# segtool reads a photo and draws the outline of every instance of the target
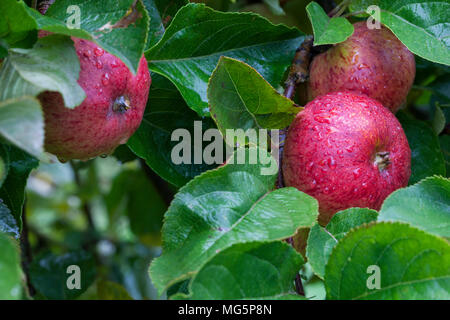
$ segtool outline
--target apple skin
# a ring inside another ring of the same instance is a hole
[[[284,182],[286,186],[294,187],[316,198],[319,203],[319,222],[325,225],[336,212],[352,207],[365,207],[378,210],[386,197],[395,190],[407,185],[411,171],[410,167],[411,153],[408,142],[401,125],[393,114],[379,102],[364,95],[351,92],[335,92],[317,98],[307,104],[290,125],[286,139],[282,161]]]
[[[134,76],[120,59],[108,53],[90,41],[72,37],[78,58],[80,62],[80,70],[78,83],[85,92],[86,98],[81,104],[73,109],[65,108],[62,96],[56,92],[44,92],[38,97],[43,107],[45,122],[45,150],[54,154],[62,161],[73,159],[87,160],[96,156],[110,154],[120,144],[124,144],[140,125],[146,105],[151,79],[145,57],[141,58],[137,72]],[[49,33],[41,32],[39,36],[44,36]]]
[[[380,29],[368,29],[365,21],[354,23],[354,33],[345,41],[334,46],[325,52],[315,57],[311,63],[308,90],[308,100],[327,93],[337,91],[354,91],[365,94],[375,99],[395,113],[405,100],[414,80],[416,67],[414,56],[395,36],[390,30],[384,27]]]

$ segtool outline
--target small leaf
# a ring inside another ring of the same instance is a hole
[[[438,63],[450,65],[450,39],[448,31],[448,21],[450,21],[450,3],[446,0],[426,0],[418,2],[417,0],[401,0],[397,1],[387,0],[353,0],[350,5],[350,11],[354,12],[363,10],[365,11],[370,5],[376,5],[381,9],[379,18],[381,22],[395,34],[403,44],[405,44],[411,52],[425,59]]]
[[[10,164],[9,155],[9,148],[3,144],[0,144],[0,189],[8,174]]]
[[[439,236],[450,237],[450,180],[440,177],[431,177],[425,179],[414,185],[396,191],[389,196],[384,202],[380,211],[378,221],[398,221],[408,223],[415,227]]]
[[[263,1],[268,7],[273,14],[278,15],[285,15],[285,13],[283,9],[280,5],[280,0],[263,0]]]
[[[132,298],[124,287],[117,283],[109,281],[104,280],[97,282],[97,291],[98,299],[103,300],[133,300]]]
[[[23,1],[11,0],[2,0],[0,3],[0,11],[2,16],[0,20],[0,40],[3,40],[6,50],[8,47],[19,48],[28,48],[32,46],[37,38],[37,25],[33,18],[28,14],[26,5]]]
[[[446,169],[442,152],[440,148],[438,137],[436,136],[431,127],[424,122],[416,119],[404,112],[401,111],[396,114],[405,132],[411,151],[411,176],[409,182],[410,185],[415,183],[429,176],[436,175],[440,175],[445,176]]]
[[[36,21],[40,30],[72,36],[85,39],[96,42],[100,46],[108,52],[114,55],[124,62],[135,75],[146,44],[149,21],[149,17],[141,1],[129,0],[118,0],[114,1],[106,0],[87,1],[83,0],[60,0],[51,5],[45,16],[33,9],[28,8],[29,13]],[[79,12],[80,28],[69,28],[67,21],[73,22]],[[75,10],[67,12],[69,8]],[[137,3],[133,9],[133,3]]]
[[[317,224],[311,228],[308,238],[306,251],[306,255],[314,273],[323,279],[325,272],[325,267],[328,261],[330,255],[337,242],[344,237],[347,232],[356,227],[376,220],[377,216],[377,212],[367,208],[351,208],[339,212],[334,215],[326,227],[324,228]]]
[[[156,44],[163,36],[166,29],[170,24],[178,10],[185,5],[190,2],[187,0],[143,0],[144,5],[148,12],[150,19],[150,24],[147,44],[145,49],[147,50]]]
[[[4,203],[10,210],[21,231],[22,227],[22,220],[21,215],[24,202],[24,195],[26,183],[31,170],[38,166],[39,162],[36,158],[32,157],[23,151],[12,146],[3,145],[8,151],[10,161],[9,172],[0,190],[0,199],[2,199]]]
[[[434,116],[432,122],[432,126],[433,130],[436,135],[439,135],[445,127],[446,121],[446,120],[445,116],[438,103],[436,103]]]
[[[160,232],[162,225],[163,215],[167,207],[158,191],[148,178],[139,170],[125,169],[115,177],[110,191],[105,200],[111,221],[118,220],[119,213],[127,215],[129,219],[130,227],[134,234],[138,236],[142,242],[154,245],[160,245]]]
[[[189,298],[194,300],[203,299],[213,300],[232,299],[272,299],[295,296],[293,281],[304,261],[302,257],[289,244],[282,242],[271,242],[269,243],[255,243],[237,244],[221,252],[204,265],[192,281],[190,288],[191,294]],[[306,299],[302,296],[297,295],[298,299]]]
[[[305,36],[297,30],[281,25],[274,25],[264,18],[253,13],[222,12],[216,11],[201,4],[190,3],[179,10],[161,40],[153,47],[145,53],[148,60],[150,70],[163,75],[170,79],[178,89],[190,108],[194,110],[201,116],[208,115],[207,87],[208,81],[220,57],[224,55],[241,60],[253,67],[273,86],[278,87],[285,71],[290,64],[295,51]],[[190,81],[185,81],[188,76]]]
[[[9,209],[6,205],[5,206],[3,202],[0,198],[0,233],[8,234],[15,237],[17,239],[18,239],[20,235],[19,233],[19,229],[16,222]]]
[[[152,262],[150,269],[151,278],[160,294],[171,285],[195,274],[213,256],[234,244],[255,241],[266,241],[281,240],[293,235],[299,227],[312,227],[318,216],[317,200],[293,188],[285,188],[272,191],[277,177],[276,170],[269,175],[262,173],[261,169],[267,169],[268,165],[261,165],[262,155],[255,164],[232,164],[229,159],[228,164],[217,169],[206,172],[192,180],[179,191],[166,214],[163,229],[163,255]],[[258,148],[245,149],[246,160]]]
[[[40,102],[36,99],[25,95],[24,97],[11,99],[0,102],[0,136],[11,143],[39,159],[43,156],[44,132],[44,122]]]
[[[384,222],[360,227],[348,233],[337,245],[333,251],[326,266],[325,281],[328,299],[377,299],[381,300],[394,299],[398,300],[407,299],[419,300],[423,299],[440,300],[450,299],[450,246],[447,241],[404,224]],[[377,289],[377,278],[381,286]]]
[[[61,92],[66,106],[72,108],[82,103],[86,96],[82,88],[78,85],[77,81],[79,76],[80,66],[73,44],[69,37],[58,35],[51,35],[46,37],[40,38],[32,49],[11,49],[10,54],[6,60],[0,71],[0,101],[13,98],[21,97],[25,95],[35,96],[42,92],[47,90]]]
[[[22,298],[22,271],[20,265],[20,258],[19,249],[16,243],[6,235],[0,232],[0,268],[1,272],[0,283],[0,300],[17,300]]]
[[[315,2],[311,2],[306,6],[307,13],[312,25],[314,34],[314,46],[329,44],[336,44],[344,41],[353,34],[354,29],[351,23],[345,18],[341,17],[329,18],[321,6]]]
[[[73,251],[60,255],[56,255],[49,253],[42,254],[34,258],[29,270],[31,282],[37,291],[49,299],[57,300],[68,299],[74,299],[87,290],[89,286],[93,283],[96,275],[95,262],[92,254],[84,251]],[[69,289],[67,285],[68,278],[72,276],[77,277],[76,271],[72,271],[68,273],[68,267],[74,265],[79,267],[79,272],[80,288]]]
[[[444,157],[446,169],[446,176],[449,177],[450,177],[450,136],[448,135],[441,135],[443,136],[439,136],[440,143]]]
[[[295,106],[294,102],[280,95],[270,84],[265,81],[263,77],[247,64],[231,58],[221,57],[217,66],[210,79],[208,89],[208,97],[211,114],[223,136],[226,137],[226,130],[239,128],[245,131],[248,129],[275,128],[279,129],[287,127],[291,123],[295,116],[302,108]],[[236,142],[241,146],[245,145],[245,141],[237,140]],[[234,145],[235,141],[227,141],[230,145]]]

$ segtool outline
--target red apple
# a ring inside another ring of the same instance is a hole
[[[413,83],[415,75],[415,62],[413,54],[401,43],[391,31],[384,27],[380,29],[368,29],[365,21],[354,23],[354,34],[345,41],[334,46],[325,52],[315,57],[310,65],[310,76],[308,90],[308,96],[310,100],[318,96],[331,92],[349,90],[365,94],[379,101],[386,107],[395,113],[404,101]]]
[[[45,149],[62,160],[79,159],[86,160],[101,155],[110,153],[120,144],[124,144],[140,125],[146,105],[151,79],[145,57],[141,58],[137,74],[133,75],[123,62],[118,58],[106,52],[93,42],[72,37],[81,66],[78,83],[85,92],[86,98],[81,104],[73,109],[66,108],[61,95],[56,92],[45,92],[38,96],[43,108],[45,120]]]
[[[410,166],[411,152],[404,131],[395,116],[379,102],[364,95],[351,92],[337,92],[321,96],[308,103],[290,125],[284,148],[283,161],[283,175],[286,186],[292,186],[318,199],[320,212],[319,221],[325,225],[333,214],[341,210],[352,207],[366,207],[378,210],[386,197],[395,190],[407,185],[410,175]]]

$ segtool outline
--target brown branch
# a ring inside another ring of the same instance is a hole
[[[285,82],[284,96],[290,99],[292,99],[295,95],[296,90],[299,85],[307,80],[309,75],[309,66],[311,59],[312,55],[313,41],[313,36],[306,38],[297,49],[293,59],[287,79]],[[284,187],[283,177],[281,167],[282,169],[282,157],[284,146],[284,141],[287,134],[288,128],[284,129],[280,130],[279,157],[280,170],[279,171],[276,185],[278,189]]]
[[[83,201],[82,206],[83,212],[87,221],[89,229],[93,231],[95,231],[95,227],[90,206],[85,200],[81,200]],[[77,184],[78,189],[82,189],[82,183],[78,168],[76,164],[71,160],[70,163],[71,166],[74,174],[75,183]]]
[[[28,229],[26,210],[26,199],[24,202],[22,214],[22,231],[20,235],[21,256],[22,266],[25,276],[28,293],[31,297],[35,295],[36,291],[32,284],[31,284],[29,272],[29,267],[33,259],[31,247],[29,242]]]
[[[309,67],[313,53],[313,37],[311,36],[305,39],[296,51],[290,69],[285,85],[284,96],[290,99],[294,98],[297,87],[302,83],[306,82],[309,76]],[[282,159],[285,139],[287,134],[288,128],[280,130],[279,155],[279,166],[280,164],[276,185],[277,188],[284,188],[284,184],[282,168]],[[305,296],[305,294],[300,275],[297,273],[295,280],[295,286],[297,294]],[[295,249],[293,240],[293,236],[285,240]]]
[[[312,54],[313,38],[312,36],[306,38],[297,50],[293,59],[287,79],[285,85],[284,96],[290,99],[294,97],[297,86],[307,80],[309,75],[309,66]]]

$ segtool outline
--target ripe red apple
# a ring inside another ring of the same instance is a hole
[[[86,98],[81,104],[73,109],[66,108],[61,95],[56,92],[45,92],[38,96],[43,108],[45,120],[45,149],[63,161],[74,159],[86,160],[104,154],[109,154],[120,144],[124,144],[140,125],[146,105],[151,79],[145,57],[141,58],[137,74],[133,75],[120,59],[106,52],[93,42],[72,37],[80,63],[80,70],[78,83],[85,92]]]
[[[386,107],[395,113],[404,101],[413,83],[415,75],[415,62],[413,54],[399,41],[391,31],[384,27],[380,29],[368,29],[365,21],[354,23],[354,33],[345,41],[334,46],[325,52],[315,57],[310,65],[310,76],[308,88],[308,96],[310,100],[318,96],[331,92],[348,90],[362,93],[381,102]]]
[[[379,102],[364,95],[351,92],[335,92],[317,98],[307,104],[290,125],[284,148],[283,161],[283,175],[286,186],[292,186],[318,199],[320,212],[319,221],[325,225],[333,214],[341,210],[352,207],[366,207],[378,210],[386,197],[395,190],[407,185],[410,175],[410,166],[411,152],[404,131],[395,116]]]

